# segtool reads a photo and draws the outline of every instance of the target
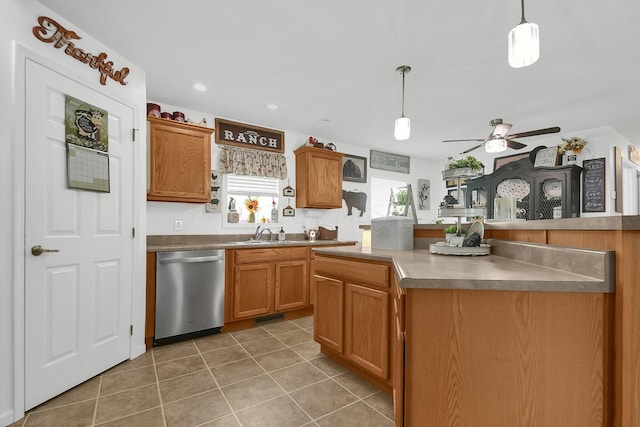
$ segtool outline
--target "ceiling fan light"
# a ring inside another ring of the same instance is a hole
[[[539,44],[539,30],[537,24],[524,21],[510,31],[508,38],[508,61],[510,66],[514,68],[519,68],[531,65],[537,61],[540,55]]]
[[[399,118],[395,121],[394,136],[396,140],[405,140],[409,139],[410,135],[410,119],[404,116]]]
[[[485,145],[485,148],[486,152],[491,153],[496,153],[505,151],[507,148],[507,143],[505,139],[492,139],[488,141],[487,141]]]

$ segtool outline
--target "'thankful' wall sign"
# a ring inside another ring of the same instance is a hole
[[[68,30],[54,20],[44,16],[39,16],[38,21],[39,25],[32,28],[33,35],[44,43],[53,43],[54,48],[59,49],[65,46],[64,52],[71,57],[76,59],[81,62],[88,65],[92,68],[97,69],[100,73],[100,83],[106,86],[107,76],[122,85],[128,84],[124,80],[130,72],[129,68],[125,67],[120,70],[114,70],[113,65],[113,61],[106,61],[108,55],[104,52],[95,55],[78,48],[72,40],[80,40],[81,38],[75,31]]]

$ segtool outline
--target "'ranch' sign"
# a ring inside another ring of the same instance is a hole
[[[78,34],[73,31],[66,29],[54,20],[41,15],[38,19],[39,26],[33,27],[32,31],[35,37],[45,43],[53,43],[54,48],[59,49],[65,46],[64,52],[68,55],[89,66],[100,71],[100,83],[106,86],[107,76],[122,85],[128,84],[124,80],[130,72],[129,68],[125,67],[120,70],[113,70],[113,61],[106,61],[108,55],[103,52],[96,55],[86,52],[82,49],[78,48],[72,40],[79,40],[82,38]]]
[[[235,122],[217,118],[215,120],[215,143],[222,145],[229,145],[242,148],[262,150],[280,153],[284,153],[284,132]]]

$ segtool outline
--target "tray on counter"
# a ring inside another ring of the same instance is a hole
[[[446,255],[471,256],[480,256],[489,255],[491,250],[491,245],[482,244],[478,247],[462,247],[450,246],[445,243],[447,242],[438,242],[430,245],[430,252],[435,254]]]

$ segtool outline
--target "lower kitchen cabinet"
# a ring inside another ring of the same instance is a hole
[[[273,246],[256,249],[227,249],[225,256],[225,314],[223,330],[234,330],[252,327],[254,318],[277,313],[286,313],[287,318],[293,318],[311,315],[315,298],[310,287],[315,282],[310,275],[315,261],[311,251],[311,246],[305,242],[304,246]],[[155,331],[156,269],[156,252],[150,251],[147,255],[145,341],[148,349],[153,346]],[[334,244],[323,243],[322,247],[335,246],[349,246],[354,243],[339,243]],[[167,240],[165,236],[161,236],[163,244],[179,244],[184,242]]]
[[[352,362],[383,379],[389,379],[389,296],[388,292],[362,286],[347,282],[345,289],[345,355]]]
[[[392,312],[393,344],[392,370],[393,386],[393,405],[395,422],[396,426],[404,426],[404,401],[405,397],[404,388],[405,356],[405,319],[404,315],[405,303],[405,292],[398,284],[394,277],[392,277],[393,313]]]
[[[281,248],[245,249],[227,250],[227,270],[225,304],[225,323],[301,308],[310,307],[308,263],[309,247],[283,247]]]
[[[277,262],[275,265],[275,282],[274,311],[280,311],[304,307],[310,303],[309,294],[308,272],[307,268],[308,264],[306,260],[295,260],[286,262]]]
[[[314,328],[314,339],[319,343],[339,353],[343,353],[344,309],[344,284],[341,280],[315,275]]]
[[[271,303],[275,269],[273,263],[249,263],[235,266],[235,279],[233,285],[233,314],[234,318],[253,317],[268,314],[271,310],[272,305]]]
[[[356,368],[356,372],[364,373],[387,391],[391,391],[390,358],[391,344],[389,331],[391,322],[389,288],[390,265],[349,260],[326,256],[316,255],[315,274],[314,338],[330,356],[336,357]]]

